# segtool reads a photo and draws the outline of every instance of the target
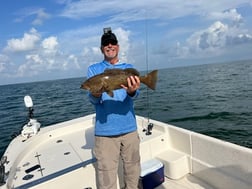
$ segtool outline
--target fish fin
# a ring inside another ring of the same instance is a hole
[[[114,96],[113,91],[107,91],[107,94],[111,97],[113,97]]]
[[[117,73],[117,74],[125,72],[123,70],[118,68],[113,68],[115,69],[105,69],[104,72],[106,74],[113,74]]]
[[[140,74],[136,69],[132,68],[121,69],[119,68],[116,68],[112,69],[106,69],[104,70],[104,74],[109,75],[118,75],[122,74],[131,75],[140,76]]]
[[[123,70],[127,73],[129,73],[133,75],[139,76],[140,74],[136,69],[132,68],[127,68]]]
[[[140,81],[150,88],[150,89],[155,90],[156,86],[157,78],[158,70],[155,70],[151,72],[144,76],[140,76]]]
[[[100,94],[104,92],[104,90],[103,85],[97,85],[97,88],[93,89],[92,87],[89,89],[87,90],[89,90],[91,94]]]

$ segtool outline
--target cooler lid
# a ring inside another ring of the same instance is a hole
[[[141,164],[141,172],[140,176],[143,177],[148,174],[154,172],[159,169],[163,167],[163,163],[156,159],[152,159],[147,161],[146,161],[142,163]]]

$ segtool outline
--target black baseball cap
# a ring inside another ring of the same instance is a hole
[[[101,38],[101,46],[106,46],[110,44],[115,45],[119,44],[118,43],[118,41],[116,35],[113,33],[112,32],[111,28],[104,28],[103,31],[104,29],[104,33]]]

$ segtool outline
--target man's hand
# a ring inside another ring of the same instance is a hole
[[[131,76],[127,78],[128,86],[127,88],[125,85],[121,85],[123,89],[124,88],[130,96],[134,96],[135,93],[138,88],[139,90],[140,84],[140,80],[138,76]]]

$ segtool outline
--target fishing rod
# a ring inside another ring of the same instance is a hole
[[[148,51],[149,53],[148,44],[149,44],[148,37],[148,24],[147,15],[147,11],[145,11],[146,15],[145,13],[145,44],[146,42],[145,49],[145,58],[147,73],[149,72],[149,63],[148,58],[149,60]],[[146,88],[147,107],[147,118],[148,122],[147,129],[144,129],[145,132],[146,130],[146,135],[151,135],[152,133],[151,131],[153,127],[153,123],[150,123],[150,116],[151,112],[150,107],[149,90],[150,89]]]
[[[145,44],[146,42],[145,49],[145,56],[146,68],[147,70],[146,69],[147,74],[149,72],[148,57],[148,25],[146,17],[145,20]],[[148,123],[149,121],[150,114],[149,107],[150,109],[149,102],[149,91],[147,87],[146,91],[147,99],[147,113]]]

